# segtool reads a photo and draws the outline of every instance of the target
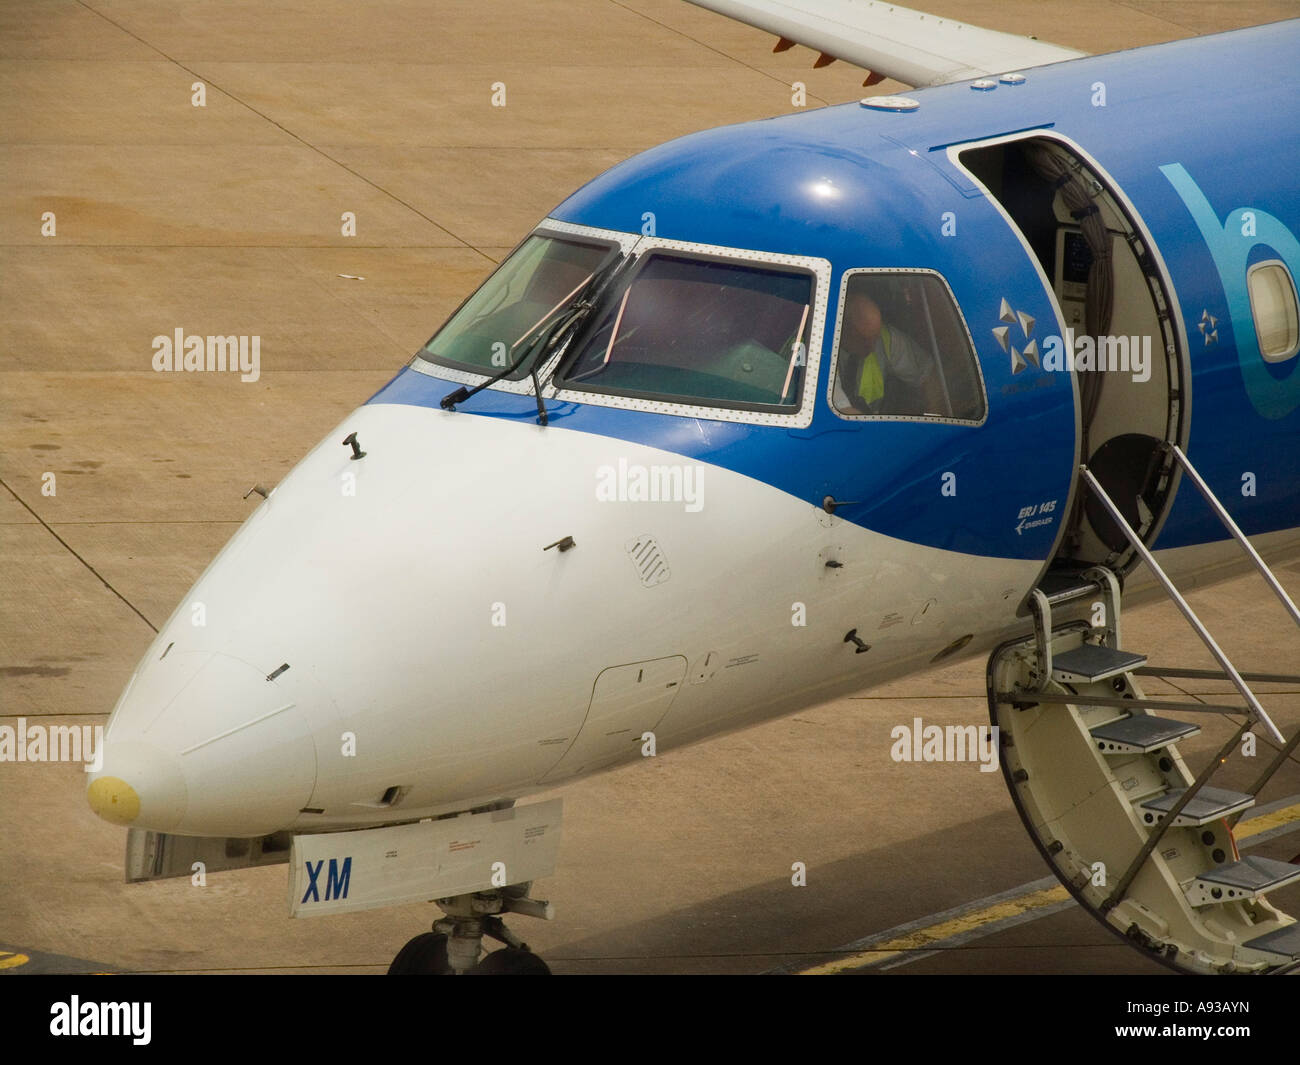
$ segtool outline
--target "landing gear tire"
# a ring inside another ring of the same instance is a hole
[[[448,936],[440,933],[428,932],[413,937],[399,952],[388,969],[388,975],[450,975],[454,972],[448,961],[447,946]]]
[[[548,966],[516,935],[505,925],[500,915],[506,912],[548,920],[554,915],[550,903],[529,897],[530,882],[522,882],[503,888],[435,899],[445,916],[434,923],[434,930],[414,937],[400,951],[389,968],[388,975],[551,975]],[[502,943],[504,947],[480,959],[484,936]]]
[[[504,947],[488,954],[476,966],[469,970],[468,975],[551,975],[551,971],[544,961],[530,950],[508,947]]]

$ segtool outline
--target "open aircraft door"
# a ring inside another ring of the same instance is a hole
[[[1124,574],[1139,561],[1135,550],[1099,501],[1080,488],[1079,462],[1087,465],[1147,545],[1155,539],[1175,493],[1180,469],[1169,446],[1186,444],[1190,371],[1170,275],[1148,229],[1115,181],[1077,146],[1056,134],[1038,130],[949,148],[949,155],[996,205],[1033,255],[1052,291],[1060,323],[1060,348],[1075,373],[1080,448],[1067,509],[1045,576],[1066,579],[1096,564]]]
[[[1115,182],[1077,146],[1054,134],[1037,131],[950,149],[950,158],[974,177],[1020,237],[1050,283],[1059,324],[1057,342],[1075,382],[1077,455],[1065,520],[1024,609],[1033,616],[1033,634],[1011,639],[992,651],[986,673],[991,722],[999,729],[1003,772],[1015,808],[1047,864],[1080,905],[1113,932],[1178,971],[1209,973],[1287,971],[1300,959],[1300,923],[1271,904],[1267,894],[1300,881],[1295,864],[1240,854],[1233,828],[1283,761],[1277,758],[1244,793],[1211,781],[1253,724],[1284,746],[1286,739],[1150,551],[1185,470],[1208,504],[1227,514],[1185,456],[1190,380],[1186,338],[1168,270],[1147,228]],[[1141,561],[1164,587],[1247,703],[1239,707],[1181,703],[1144,694],[1140,676],[1203,676],[1203,670],[1150,666],[1145,655],[1123,645],[1121,625],[1122,579]],[[1180,745],[1210,728],[1214,711],[1245,715],[1205,767],[1194,771]],[[1166,716],[1191,709],[1194,719]]]

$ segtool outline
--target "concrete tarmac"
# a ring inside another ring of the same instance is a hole
[[[792,81],[806,83],[809,107],[860,98],[863,72],[840,62],[816,71],[806,48],[773,55],[771,37],[676,0],[269,4],[220,0],[33,0],[0,6],[0,256],[0,724],[102,725],[155,631],[256,503],[241,498],[255,481],[272,486],[345,414],[386,382],[516,242],[574,188],[626,156],[697,129],[789,112]],[[916,717],[937,725],[985,722],[983,661],[963,663],[566,787],[560,869],[536,891],[557,905],[553,923],[516,919],[515,928],[561,973],[758,972],[814,965],[848,944],[902,942],[903,929],[950,928],[951,910],[974,914],[963,937],[911,938],[889,955],[897,973],[1162,972],[1071,904],[1018,907],[1048,872],[1020,825],[1000,776],[965,765],[892,763],[889,730]],[[92,816],[80,764],[0,761],[0,973],[83,971],[381,973],[407,938],[427,929],[438,911],[427,903],[313,921],[287,917],[284,866],[212,875],[202,890],[183,879],[130,886],[121,882],[124,833]],[[1299,15],[1297,2],[932,0],[926,10],[1098,53]],[[1295,671],[1298,634],[1255,576],[1194,593],[1193,603],[1241,668]],[[153,373],[151,339],[174,332],[260,335],[260,376]],[[1126,642],[1164,665],[1212,665],[1173,608],[1162,603],[1130,611]],[[1284,801],[1278,823],[1258,833],[1255,853],[1289,860],[1300,848]],[[1286,730],[1300,726],[1300,689],[1264,685],[1266,704]],[[1293,757],[1262,798],[1300,803],[1300,764]],[[1217,720],[1184,752],[1203,761],[1227,734]],[[1224,685],[1185,681],[1179,690],[1208,699]],[[791,886],[791,863],[806,863],[808,886]],[[1300,564],[1279,571],[1292,590],[1300,586]],[[1300,888],[1275,899],[1300,914]],[[492,107],[493,83],[505,84],[506,107]],[[356,236],[343,235],[344,212],[355,214]]]

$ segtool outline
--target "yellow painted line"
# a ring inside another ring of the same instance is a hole
[[[22,965],[27,964],[30,960],[29,956],[23,954],[4,951],[0,951],[0,969],[4,969],[15,968]]]
[[[800,975],[825,975],[876,963],[907,952],[925,948],[956,935],[976,930],[989,923],[1021,915],[1027,912],[1066,901],[1071,897],[1065,887],[1058,885],[994,904],[923,929],[919,929],[862,951],[801,971]]]
[[[1058,885],[994,904],[928,927],[914,931],[879,944],[801,971],[799,975],[827,975],[876,964],[907,953],[931,947],[947,938],[977,930],[983,926],[1066,901],[1070,897],[1066,887]],[[1300,820],[1300,802],[1242,822],[1235,832],[1235,838],[1239,840]]]
[[[1294,804],[1260,816],[1254,817],[1247,821],[1240,822],[1234,833],[1236,839],[1240,840],[1293,822],[1300,821],[1300,804]]]

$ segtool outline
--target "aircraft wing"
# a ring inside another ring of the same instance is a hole
[[[1081,52],[1013,34],[978,27],[877,0],[687,0],[689,2],[779,36],[778,52],[797,42],[823,53],[815,65],[822,66],[838,58],[870,70],[869,85],[888,77],[918,87],[1006,73],[1083,56]]]

